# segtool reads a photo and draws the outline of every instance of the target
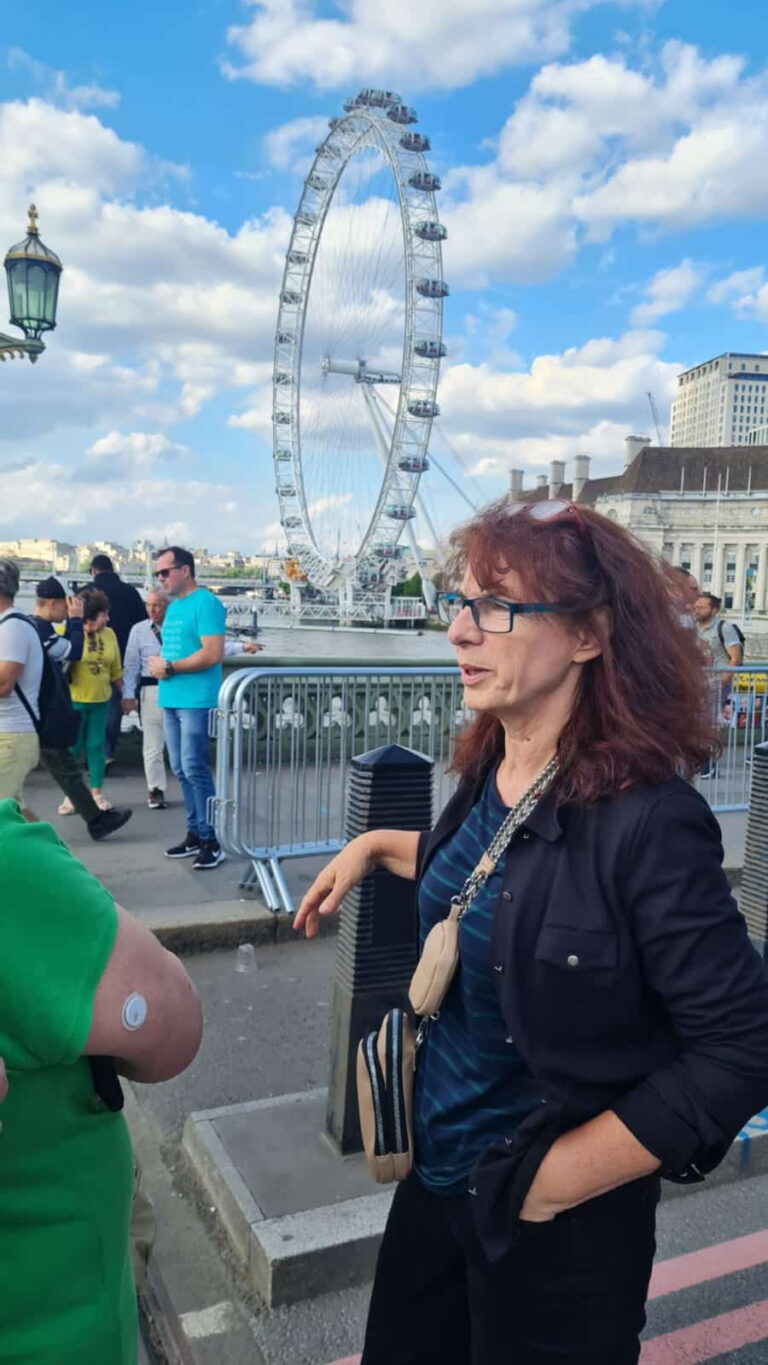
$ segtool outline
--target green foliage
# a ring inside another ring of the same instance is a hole
[[[422,596],[422,581],[420,573],[416,572],[410,577],[392,588],[392,596],[399,596],[411,598],[417,598]]]

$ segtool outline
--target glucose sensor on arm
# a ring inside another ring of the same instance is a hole
[[[146,1021],[148,1010],[147,1001],[142,995],[134,993],[125,1000],[122,1011],[122,1024],[128,1030],[133,1031],[142,1027]]]

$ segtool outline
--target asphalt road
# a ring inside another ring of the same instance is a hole
[[[195,1062],[183,1076],[159,1086],[135,1086],[140,1103],[152,1114],[168,1139],[179,1135],[189,1112],[299,1091],[326,1084],[335,951],[335,939],[307,941],[302,939],[293,944],[266,944],[255,949],[255,970],[245,973],[237,971],[237,950],[200,954],[184,960],[201,998],[206,1024],[203,1044]]]

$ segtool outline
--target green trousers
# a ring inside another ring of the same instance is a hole
[[[73,708],[80,716],[80,732],[77,743],[71,748],[74,757],[84,750],[86,758],[90,787],[96,789],[101,789],[104,778],[106,758],[106,730],[110,707],[110,700],[100,703],[87,703],[73,702]]]

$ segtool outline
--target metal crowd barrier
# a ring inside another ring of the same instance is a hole
[[[737,668],[712,669],[711,673],[713,714],[717,724],[722,750],[720,757],[705,767],[694,783],[705,796],[715,813],[746,811],[749,807],[752,776],[752,752],[757,744],[768,739],[767,689],[768,685],[768,662],[743,664]]]
[[[440,809],[453,785],[446,771],[455,733],[467,720],[456,666],[423,665],[406,667],[324,666],[239,669],[224,680],[211,722],[216,741],[216,795],[209,815],[223,849],[232,856],[250,859],[252,869],[241,885],[258,885],[270,909],[291,911],[293,905],[280,864],[283,859],[336,853],[343,845],[350,758],[387,744],[399,744],[427,755],[435,762],[435,809]]]
[[[405,667],[339,665],[324,667],[260,667],[239,669],[225,678],[212,719],[212,733],[216,739],[216,793],[209,817],[227,854],[251,861],[251,870],[241,885],[258,885],[270,909],[291,911],[292,902],[281,867],[282,859],[333,854],[343,847],[349,764],[353,756],[393,742],[428,755],[435,763],[435,811],[439,811],[454,786],[447,770],[454,736],[471,715],[464,708],[458,671],[454,666],[430,665]],[[695,780],[715,812],[745,811],[749,805],[752,749],[768,737],[768,663],[712,671],[712,702],[723,751]]]

